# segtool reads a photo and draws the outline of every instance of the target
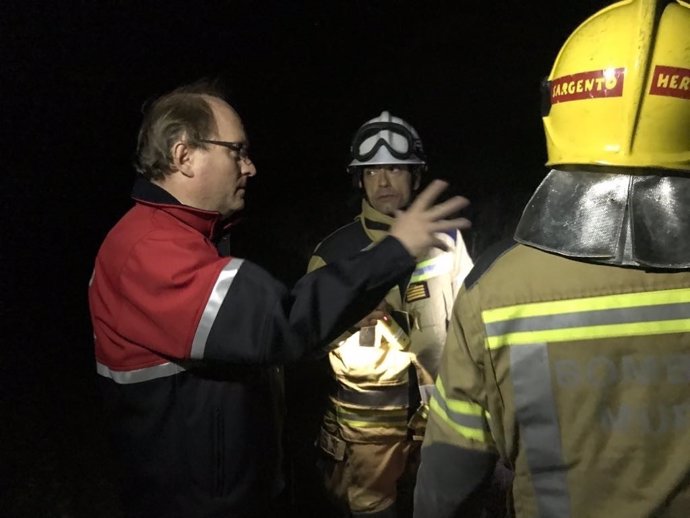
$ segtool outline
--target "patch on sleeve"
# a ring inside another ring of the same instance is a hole
[[[406,293],[406,302],[412,302],[430,297],[428,285],[426,281],[422,281],[409,284]]]

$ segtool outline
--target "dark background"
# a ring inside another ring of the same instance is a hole
[[[464,235],[473,258],[498,238],[510,235],[525,202],[544,174],[545,149],[540,117],[540,86],[565,38],[582,20],[610,2],[605,0],[501,1],[257,1],[159,2],[110,1],[19,2],[4,0],[0,9],[2,199],[0,305],[3,326],[0,353],[0,517],[120,517],[97,393],[86,292],[94,256],[104,235],[130,205],[129,192],[134,176],[131,161],[143,102],[201,76],[220,77],[229,89],[230,100],[244,118],[259,173],[250,183],[244,220],[232,238],[236,253],[255,261],[289,284],[304,272],[311,251],[321,238],[350,219],[357,211],[346,202],[353,195],[345,169],[350,138],[358,126],[386,109],[414,124],[426,145],[433,175],[451,180],[451,191],[469,196],[474,229]],[[317,421],[313,364],[288,367],[287,471],[291,485],[287,511],[309,516],[329,516],[318,491],[310,445]]]

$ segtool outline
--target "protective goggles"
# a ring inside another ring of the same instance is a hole
[[[360,129],[353,140],[352,147],[352,157],[359,162],[366,162],[376,155],[381,147],[385,147],[392,156],[400,160],[404,160],[414,156],[424,161],[424,155],[420,139],[404,126],[393,122],[373,122]],[[379,135],[384,132],[389,132],[388,138]]]

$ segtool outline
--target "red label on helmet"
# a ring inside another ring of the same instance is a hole
[[[551,103],[554,104],[562,102],[605,97],[622,97],[625,72],[625,68],[611,68],[609,69],[585,72],[561,77],[551,81]]]
[[[657,65],[654,70],[649,93],[652,95],[669,96],[690,100],[690,69]]]

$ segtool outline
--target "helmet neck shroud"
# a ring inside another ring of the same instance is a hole
[[[606,264],[667,270],[690,269],[690,177],[670,171],[646,169],[603,167],[599,170],[594,166],[586,170],[564,168],[551,170],[535,192],[525,208],[515,233],[516,241],[536,248],[566,256]]]

